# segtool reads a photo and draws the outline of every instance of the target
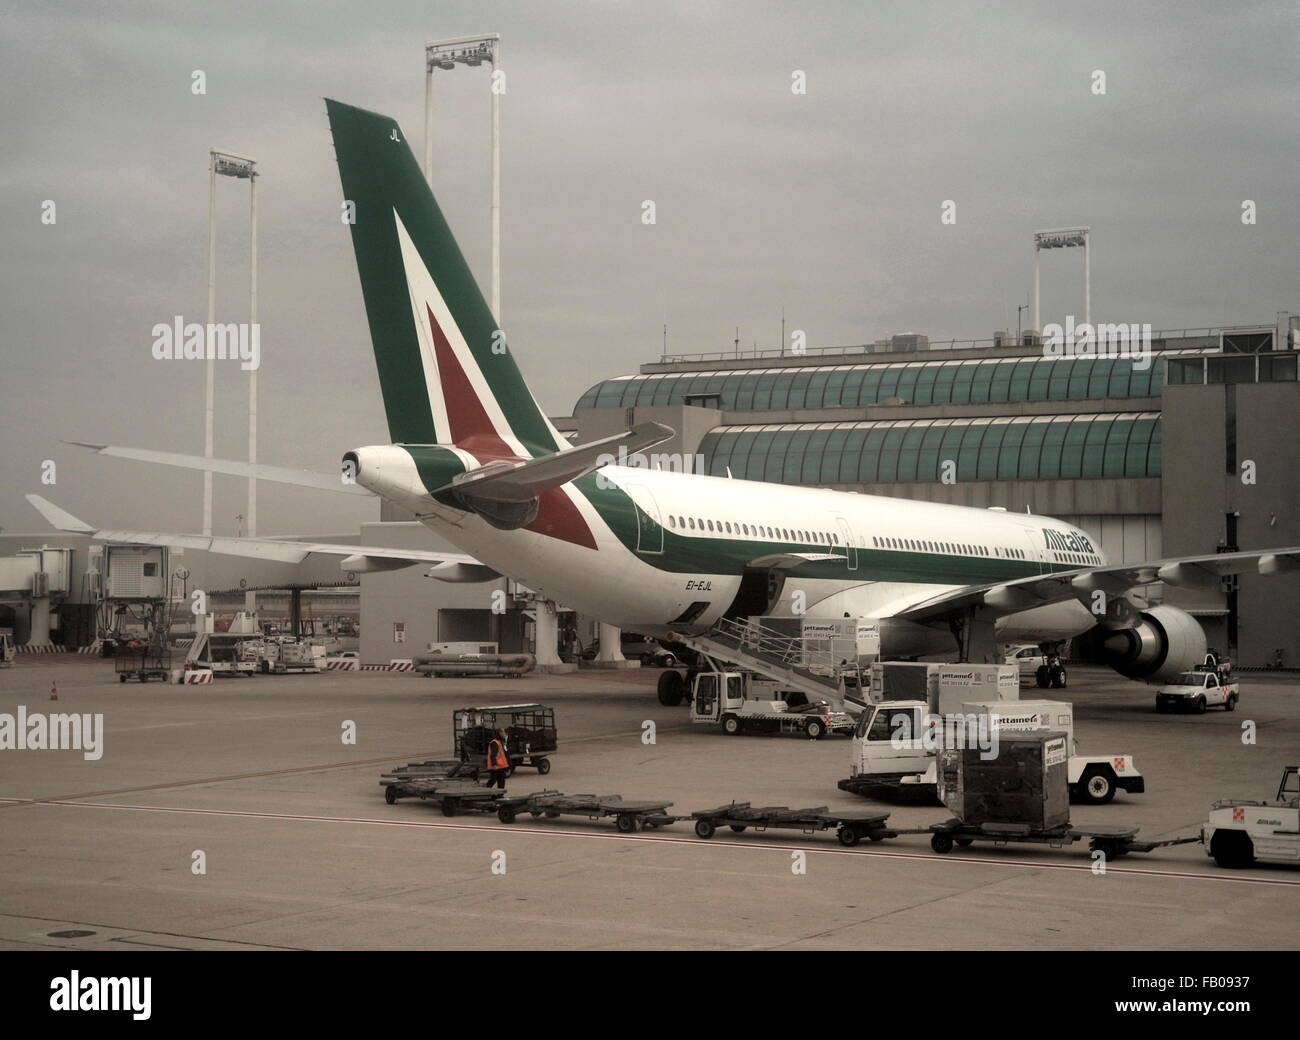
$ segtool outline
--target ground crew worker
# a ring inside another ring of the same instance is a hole
[[[507,748],[507,736],[504,729],[498,729],[493,737],[489,742],[486,753],[486,765],[490,775],[487,787],[491,788],[496,786],[504,790],[506,777],[510,769],[510,764]]]

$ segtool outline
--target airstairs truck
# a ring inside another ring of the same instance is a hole
[[[811,701],[799,690],[783,689],[781,683],[748,672],[696,672],[691,692],[691,721],[698,723],[718,723],[729,736],[749,732],[801,734],[811,739],[819,739],[829,734],[851,734],[855,727],[855,720],[845,712],[835,710],[823,701]]]
[[[1073,735],[1073,706],[1066,701],[1020,701],[1018,668],[1014,665],[946,664],[890,662],[874,664],[869,694],[871,704],[858,722],[851,744],[851,776],[839,782],[840,789],[870,797],[925,804],[937,803],[937,749],[953,732],[927,722],[928,718],[961,716],[965,721],[961,735],[986,738],[995,730],[1054,730],[1066,732],[1071,753],[1067,764],[1070,795],[1090,805],[1111,802],[1117,789],[1141,794],[1145,782],[1129,754],[1079,756]]]

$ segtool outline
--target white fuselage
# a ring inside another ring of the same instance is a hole
[[[889,617],[933,596],[973,584],[993,584],[1038,573],[1107,563],[1103,554],[1076,527],[1045,517],[828,490],[617,466],[600,469],[600,478],[626,493],[661,532],[630,546],[596,504],[573,483],[561,488],[588,526],[597,549],[529,529],[501,531],[474,514],[440,504],[424,494],[412,464],[403,475],[390,468],[371,490],[413,508],[428,526],[466,552],[549,599],[620,627],[645,631],[667,627],[704,631],[724,613],[738,594],[742,576],[735,567],[716,566],[719,555],[756,559],[780,552],[833,555],[844,559],[811,578],[790,567],[773,614],[791,614],[796,595],[809,616]],[[1091,628],[1096,619],[1076,601],[1002,618],[998,638],[1065,638]],[[707,604],[685,624],[673,622],[702,602]],[[1027,627],[1006,623],[1034,615]],[[1049,548],[1043,531],[1053,531],[1054,547]]]

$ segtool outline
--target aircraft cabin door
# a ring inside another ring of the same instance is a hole
[[[848,570],[853,571],[857,570],[858,564],[857,548],[853,538],[852,532],[847,520],[838,516],[835,519],[842,540],[846,548],[847,564]]]
[[[1045,573],[1045,568],[1043,562],[1042,552],[1037,544],[1034,532],[1026,528],[1022,531],[1024,536],[1023,543],[1027,546],[1028,558],[1038,564],[1037,569],[1038,574]]]
[[[635,506],[637,529],[637,552],[645,554],[661,554],[663,550],[663,530],[660,511],[656,500],[650,490],[642,485],[630,484],[624,488]]]

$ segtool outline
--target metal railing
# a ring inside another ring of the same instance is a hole
[[[890,350],[886,348],[877,348],[876,344],[843,345],[824,347],[808,348],[798,353],[782,348],[754,348],[747,350],[728,350],[687,353],[662,353],[658,363],[663,364],[734,359],[757,359],[772,358],[781,359],[832,356],[907,354],[923,354],[939,350],[990,349],[999,346],[1006,347],[1027,346],[1022,341],[1013,339],[1001,343],[993,337],[982,338],[938,340],[931,339],[927,348],[912,350]],[[1151,334],[1152,341],[1185,338],[1217,337],[1221,332],[1257,327],[1253,325],[1226,325],[1213,327],[1153,330]],[[1034,347],[1041,344],[1027,344]],[[1257,326],[1262,329],[1268,326]]]
[[[861,686],[861,672],[856,660],[850,663],[837,661],[832,648],[827,640],[785,634],[751,619],[723,619],[718,620],[708,634],[709,637],[828,688],[834,688],[842,694],[846,681],[851,679],[853,684]]]

